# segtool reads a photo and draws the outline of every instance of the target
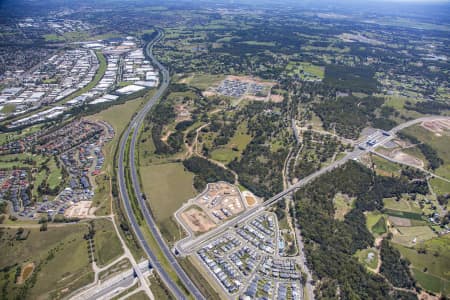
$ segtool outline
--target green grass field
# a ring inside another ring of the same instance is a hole
[[[378,250],[377,250],[373,248],[369,248],[371,249],[358,250],[355,254],[355,255],[358,259],[359,262],[372,270],[376,270],[378,263]],[[372,253],[373,257],[369,258],[369,253]]]
[[[196,87],[202,90],[205,90],[210,87],[222,81],[226,77],[223,75],[201,74],[194,74],[184,79],[183,82],[184,82],[194,87]]]
[[[450,180],[450,156],[449,137],[448,135],[437,136],[431,132],[419,125],[415,125],[404,130],[406,133],[414,136],[421,141],[429,145],[436,150],[438,155],[444,162],[435,172],[436,174],[446,178]]]
[[[112,172],[112,161],[115,149],[119,142],[120,134],[125,128],[131,119],[132,115],[138,108],[142,103],[142,99],[138,99],[134,100],[128,101],[126,103],[109,107],[108,109],[104,110],[97,114],[88,117],[89,119],[94,120],[102,120],[108,122],[113,127],[115,131],[115,135],[111,142],[107,143],[104,147],[105,159],[105,168],[108,172]]]
[[[448,296],[450,292],[450,235],[447,235],[435,238],[418,244],[410,248],[397,244],[393,244],[401,253],[403,257],[407,258],[411,262],[411,266],[415,277],[418,282],[422,287],[435,293],[442,292]],[[417,252],[420,249],[422,253]]]
[[[195,192],[192,185],[193,181],[193,174],[184,170],[182,163],[169,163],[167,164],[153,165],[146,167],[141,167],[140,172],[144,189],[143,190],[146,195],[151,207],[153,214],[158,221],[162,221],[171,217],[176,210],[186,201],[195,196]]]
[[[375,165],[375,169],[378,174],[386,176],[390,176],[392,175],[396,176],[400,174],[401,170],[401,166],[399,165],[386,160],[376,155],[372,155],[371,157],[373,162]]]
[[[438,277],[422,271],[416,268],[412,268],[412,272],[414,277],[419,283],[421,287],[428,291],[430,291],[436,293],[442,293],[445,295],[449,295],[450,293],[450,282],[441,278]]]
[[[406,100],[407,101],[414,103],[418,101],[412,98],[407,98],[402,96],[392,95],[394,96],[390,96],[386,97],[386,102],[382,105],[385,106],[391,107],[395,109],[401,113],[401,115],[413,118],[418,118],[422,116],[424,116],[416,111],[412,111],[405,109]]]
[[[35,125],[22,130],[21,131],[4,133],[0,133],[0,145],[4,144],[5,143],[17,140],[28,135],[36,132],[40,130],[42,125]]]
[[[263,46],[272,47],[276,45],[274,42],[268,42],[252,41],[243,41],[245,42],[240,42],[243,44],[257,46]]]
[[[324,78],[325,68],[323,67],[314,65],[308,62],[289,62],[287,66],[286,67],[286,71],[290,76],[296,75],[301,76],[299,77],[306,80],[309,79],[314,79],[312,78],[322,79]]]
[[[428,165],[427,160],[423,154],[420,150],[419,148],[415,147],[411,147],[403,150],[401,151],[403,152],[410,155],[415,157],[419,159],[424,162],[424,166],[426,167]]]
[[[240,123],[234,135],[230,140],[228,144],[220,147],[211,152],[211,158],[214,160],[219,161],[226,164],[230,162],[236,158],[240,159],[242,153],[250,142],[252,137],[247,133],[247,121]],[[237,151],[233,150],[234,147]]]
[[[441,195],[450,194],[450,184],[447,182],[441,179],[437,178],[434,178],[429,181],[433,190],[436,194]]]
[[[0,156],[0,165],[2,169],[21,168],[29,168],[31,167],[30,163],[37,165],[39,165],[45,161],[46,159],[45,157],[38,155],[33,155],[29,153],[19,153],[21,154],[16,154],[4,155]]]
[[[97,260],[97,264],[100,266],[104,266],[111,262],[115,259],[119,257],[123,252],[123,250],[119,238],[118,238],[111,221],[105,219],[95,220],[95,228],[96,232],[94,238],[95,249],[95,253]]]
[[[176,299],[167,291],[169,290],[165,289],[164,285],[159,278],[155,277],[158,275],[153,275],[149,277],[150,284],[150,288],[152,292],[155,297],[155,299],[164,299],[171,300]]]
[[[105,174],[101,174],[95,177],[95,194],[92,200],[93,206],[96,207],[95,215],[100,216],[107,215],[111,214],[111,208],[110,201],[111,197],[110,193],[110,177]]]
[[[2,113],[9,114],[15,111],[16,107],[14,104],[8,104],[4,105],[4,106],[1,111]]]
[[[436,235],[429,226],[412,226],[410,227],[396,227],[398,233],[395,233],[393,237],[393,242],[406,246],[410,247],[416,245],[414,244],[429,240],[437,236]]]
[[[89,263],[88,256],[87,244],[83,237],[87,231],[87,227],[82,224],[77,224],[61,227],[49,227],[48,231],[40,232],[38,228],[31,228],[30,233],[27,239],[22,241],[15,240],[15,234],[18,229],[2,229],[0,241],[0,247],[2,251],[0,258],[0,268],[17,264],[21,265],[25,262],[33,261],[36,265],[36,269],[27,281],[29,287],[26,298],[31,299],[35,299],[60,298],[78,288],[89,283],[93,280],[93,274]],[[13,294],[19,292],[18,287],[14,282],[9,281],[7,285],[8,294],[11,299],[15,298]],[[0,285],[5,284],[6,277],[0,276]]]
[[[384,216],[378,219],[378,220],[371,228],[371,232],[375,235],[381,235],[387,232],[386,220]]]
[[[141,291],[137,293],[130,296],[125,299],[129,300],[148,300],[149,298],[145,293],[144,291]]]
[[[54,42],[59,41],[63,41],[65,40],[64,37],[56,34],[47,34],[43,35],[43,36],[46,42],[47,41]]]
[[[47,166],[50,170],[47,180],[48,183],[50,188],[53,189],[57,187],[61,182],[62,180],[62,176],[61,169],[57,167],[55,160],[52,157],[47,164]]]
[[[223,299],[227,296],[222,292],[220,287],[215,282],[207,271],[205,271],[199,262],[193,257],[186,257],[179,260],[182,267],[191,279],[199,288],[203,295],[208,299]]]
[[[373,234],[372,229],[377,222],[382,218],[384,218],[384,215],[381,213],[377,211],[373,211],[371,212],[367,212],[366,215],[366,225],[370,232],[371,231]]]
[[[384,200],[383,198],[384,208],[394,210],[400,211],[418,213],[416,214],[421,214],[422,210],[421,209],[417,203],[413,201],[409,201],[406,199],[402,198],[398,201],[394,198],[385,198]]]

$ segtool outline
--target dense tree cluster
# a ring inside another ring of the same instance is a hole
[[[396,287],[406,288],[410,289],[415,287],[415,282],[412,277],[411,273],[409,269],[409,264],[406,260],[402,259],[400,254],[398,250],[394,248],[390,245],[388,240],[384,239],[381,244],[381,251],[380,251],[382,263],[380,269],[380,273],[384,275],[389,281],[391,283]]]
[[[376,79],[374,79],[374,70],[370,68],[366,67],[353,67],[338,65],[327,65],[325,71],[325,76],[324,83],[333,87],[346,91],[361,92],[372,93],[376,91],[378,83]]]
[[[283,186],[282,175],[282,170],[288,151],[284,146],[274,150],[272,143],[286,143],[290,137],[286,132],[287,125],[283,114],[285,108],[280,104],[276,105],[267,103],[256,102],[252,102],[243,109],[242,113],[248,121],[248,132],[253,138],[244,151],[241,158],[233,160],[229,165],[239,176],[239,181],[246,187],[258,196],[268,198],[281,191]]]
[[[415,104],[408,102],[405,104],[405,108],[407,109],[416,111],[420,113],[425,114],[439,115],[446,111],[450,110],[450,104],[444,102],[434,101],[422,101],[424,102],[419,102]]]
[[[370,122],[375,120],[376,118],[375,110],[380,107],[384,102],[383,98],[369,96],[362,98],[351,96],[341,97],[320,102],[313,106],[313,110],[320,118],[323,123],[324,128],[328,130],[335,130],[337,134],[349,138],[357,138],[362,129],[367,126]],[[380,121],[376,122],[380,125]]]
[[[353,254],[359,249],[363,249],[373,244],[373,237],[367,229],[363,212],[369,210],[381,209],[383,205],[382,198],[404,193],[422,191],[423,193],[427,192],[420,182],[411,181],[405,176],[397,178],[379,176],[369,169],[355,162],[351,161],[344,166],[322,176],[296,193],[297,217],[305,242],[305,248],[308,260],[315,274],[320,281],[317,290],[318,299],[336,298],[338,291],[342,299],[390,299],[389,286],[383,278],[368,272],[357,261]],[[352,197],[356,197],[355,206],[345,217],[343,222],[334,218],[334,208],[332,199],[337,192],[342,192]]]
[[[197,191],[201,191],[206,188],[206,184],[219,181],[225,181],[230,183],[234,183],[234,177],[233,173],[201,157],[194,156],[182,162],[186,169],[196,174],[194,178],[194,186]]]
[[[260,144],[255,140],[248,145],[243,154],[241,159],[232,161],[229,165],[231,168],[239,174],[239,181],[242,184],[258,196],[268,198],[281,191],[283,187],[282,176],[282,167],[288,151],[284,149],[280,149],[275,152],[271,151],[270,146],[264,144]]]

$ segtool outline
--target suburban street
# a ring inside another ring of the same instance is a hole
[[[132,140],[130,146],[130,155],[129,159],[131,176],[134,194],[137,198],[146,223],[159,246],[180,280],[190,293],[197,299],[202,299],[204,298],[192,282],[178,263],[161,236],[153,219],[145,201],[142,197],[135,162],[136,142],[139,130],[146,115],[163,94],[169,85],[169,71],[155,59],[152,54],[152,46],[163,37],[162,31],[159,31],[158,36],[147,46],[146,51],[149,57],[161,72],[162,76],[161,85],[153,96],[137,114],[130,123],[120,142],[118,168],[119,168],[118,179],[121,197],[124,203],[126,213],[133,229],[142,247],[148,256],[151,263],[161,278],[164,283],[177,299],[185,299],[185,295],[164,269],[147,242],[135,216],[133,211],[126,184],[125,170],[126,148],[127,142],[131,134]]]

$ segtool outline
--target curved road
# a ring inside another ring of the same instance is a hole
[[[133,188],[133,192],[137,199],[146,223],[159,246],[180,280],[192,296],[196,299],[204,299],[204,297],[192,282],[178,263],[171,251],[165,243],[148,208],[140,190],[140,186],[136,168],[135,153],[136,147],[136,143],[140,128],[147,114],[153,106],[159,99],[168,87],[169,83],[169,71],[155,59],[152,53],[153,45],[163,37],[163,33],[159,30],[158,35],[153,41],[148,44],[146,51],[153,64],[157,66],[162,75],[162,81],[160,86],[154,95],[135,116],[130,123],[123,135],[120,142],[118,167],[119,171],[118,176],[119,189],[130,224],[138,239],[142,247],[148,256],[151,263],[165,284],[171,291],[176,299],[185,299],[186,297],[174,281],[170,277],[164,269],[151,249],[140,228],[133,212],[126,185],[124,160],[126,157],[126,145],[129,138],[131,136],[129,163]]]

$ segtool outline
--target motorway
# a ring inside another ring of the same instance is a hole
[[[173,294],[176,299],[186,299],[185,295],[164,269],[147,242],[135,216],[133,211],[126,184],[125,169],[126,147],[128,139],[131,135],[131,141],[129,151],[129,163],[133,188],[133,192],[137,199],[146,223],[149,227],[150,231],[181,282],[195,299],[205,299],[178,263],[171,251],[165,243],[147,206],[146,201],[142,196],[136,166],[135,156],[136,148],[136,143],[140,128],[147,114],[150,110],[163,94],[169,85],[169,71],[154,58],[152,52],[153,45],[163,37],[162,31],[158,31],[158,36],[146,47],[146,52],[152,62],[160,71],[162,75],[161,83],[155,94],[135,116],[122,136],[119,147],[118,170],[118,178],[119,188],[124,207],[132,228],[139,242],[149,258],[150,262],[166,286]]]
[[[184,256],[192,253],[197,249],[201,247],[211,239],[216,237],[222,234],[226,231],[249,219],[253,215],[266,209],[277,202],[282,199],[287,195],[307,184],[318,177],[338,167],[343,165],[350,160],[356,160],[362,155],[371,151],[381,145],[395,138],[395,134],[403,129],[418,123],[446,118],[441,116],[430,116],[416,119],[403,123],[388,131],[388,135],[383,135],[380,130],[376,131],[379,132],[369,138],[377,140],[377,143],[367,148],[357,148],[353,151],[349,153],[343,158],[335,162],[300,180],[295,184],[255,207],[246,211],[240,215],[228,221],[206,233],[194,238],[189,237],[181,240],[176,243],[175,248],[180,254]]]

